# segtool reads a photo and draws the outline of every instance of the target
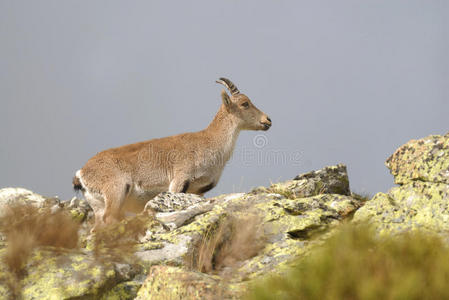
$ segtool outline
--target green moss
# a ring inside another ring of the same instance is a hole
[[[437,237],[417,232],[403,236],[375,239],[372,231],[364,227],[345,226],[340,232],[328,240],[323,247],[313,252],[306,258],[296,262],[295,266],[284,276],[275,276],[257,283],[247,295],[247,299],[383,299],[449,299],[449,291],[446,284],[449,273],[448,248]]]

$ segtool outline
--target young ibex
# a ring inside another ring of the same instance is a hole
[[[229,79],[221,78],[216,82],[224,85],[230,92],[230,97],[224,89],[221,93],[222,104],[214,119],[206,129],[198,132],[188,133],[136,143],[106,150],[97,154],[89,160],[81,170],[77,171],[73,181],[74,190],[81,190],[95,213],[95,224],[93,231],[106,223],[111,223],[118,220],[122,217],[125,210],[138,207],[133,211],[141,210],[146,202],[161,192],[167,191],[174,192],[187,192],[201,195],[215,187],[226,163],[231,156],[240,130],[268,130],[272,123],[269,117],[254,106],[246,95],[240,93],[236,86]]]

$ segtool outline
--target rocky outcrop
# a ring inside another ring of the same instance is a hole
[[[400,147],[386,162],[398,185],[386,193],[379,193],[369,201],[363,202],[351,194],[346,166],[338,165],[299,175],[291,180],[253,189],[248,193],[236,193],[207,198],[186,194],[162,193],[148,202],[143,212],[93,235],[89,235],[92,218],[92,211],[86,201],[75,198],[70,201],[61,201],[57,198],[47,198],[21,188],[7,188],[0,191],[0,299],[16,299],[239,299],[253,281],[268,274],[283,274],[298,258],[303,257],[318,247],[338,229],[344,218],[352,217],[353,224],[370,223],[379,234],[396,234],[418,229],[439,234],[449,240],[449,134],[411,141]],[[78,236],[68,240],[71,249],[64,248],[64,234],[59,232],[67,223],[64,214],[77,225],[67,232],[78,232]],[[7,217],[10,212],[22,205],[32,207],[38,211],[17,210],[25,212]],[[48,243],[46,230],[59,239],[58,243]],[[49,222],[38,224],[42,218],[39,213],[49,218]],[[58,215],[61,223],[50,221]],[[26,225],[32,215],[34,223]],[[17,230],[11,233],[11,224]]]
[[[99,299],[133,299],[144,282],[138,294],[139,299],[165,299],[162,295],[172,295],[176,300],[191,296],[207,298],[211,291],[215,297],[220,290],[225,298],[238,297],[250,281],[271,272],[282,272],[293,260],[306,254],[323,240],[346,217],[352,214],[360,205],[359,201],[350,196],[349,183],[345,166],[340,165],[298,176],[292,180],[257,189],[247,193],[228,194],[206,199],[194,195],[163,193],[149,202],[144,212],[93,236],[87,236],[91,212],[86,203],[78,199],[67,202],[56,201],[57,210],[67,211],[75,222],[82,222],[78,247],[68,250],[45,246],[34,248],[19,273],[13,273],[0,263],[0,268],[10,274],[19,284],[15,286],[23,299]],[[11,285],[0,285],[0,297],[17,296],[17,291],[11,293]],[[0,256],[4,257],[9,248],[3,248]],[[11,191],[0,191],[11,199]]]
[[[81,222],[84,221],[93,216],[92,210],[86,201],[86,200],[74,197],[71,201],[62,201],[57,197],[45,197],[24,188],[4,188],[0,190],[0,217],[6,213],[10,207],[13,207],[19,205],[29,205],[41,209],[49,209],[54,212],[64,209],[70,212],[74,218]]]
[[[449,227],[449,186],[446,184],[416,181],[397,187],[393,188],[387,193],[378,193],[372,200],[367,202],[364,207],[358,210],[354,216],[354,222],[370,222],[380,233],[393,234],[416,229],[427,230],[434,232],[447,234]]]
[[[26,299],[68,299],[82,296],[84,297],[94,298],[104,290],[112,286],[120,280],[119,274],[112,263],[103,261],[99,262],[92,256],[78,251],[62,253],[56,253],[50,249],[40,249],[35,251],[28,261],[27,268],[27,274],[22,280],[22,296]]]
[[[439,234],[449,240],[449,134],[411,141],[400,147],[386,162],[398,185],[386,193],[379,193],[369,201],[363,202],[351,194],[346,166],[338,165],[299,175],[291,180],[253,189],[248,193],[236,193],[207,198],[186,194],[162,193],[147,203],[144,211],[93,235],[89,235],[92,218],[92,211],[86,201],[75,198],[70,201],[61,201],[57,198],[47,198],[21,188],[0,189],[0,298],[11,299],[239,299],[253,281],[268,274],[282,274],[299,258],[311,252],[336,231],[343,220],[353,216],[352,224],[370,223],[379,234],[396,234],[418,229]],[[69,239],[61,231],[67,223],[65,216],[77,225],[67,231],[79,236]],[[48,235],[60,239],[55,243],[49,243]],[[35,210],[20,210],[21,206],[31,207]],[[15,208],[24,213],[13,214]],[[62,249],[64,243],[71,246]],[[57,215],[59,222],[52,221]]]
[[[396,152],[386,161],[386,165],[390,170],[395,179],[395,183],[402,185],[409,183],[413,181],[418,181],[449,184],[449,133],[443,136],[437,135],[432,135],[422,139],[410,141],[396,150]]]
[[[283,195],[289,198],[295,198],[308,197],[320,194],[331,194],[350,195],[349,181],[346,166],[341,164],[334,166],[330,166],[320,170],[298,175],[292,180],[274,184],[269,187],[269,191]]]
[[[386,163],[399,186],[393,188],[387,193],[379,193],[354,214],[354,222],[369,222],[382,234],[394,234],[417,229],[433,232],[446,236],[449,228],[449,134],[442,136],[433,135],[419,140],[413,140],[402,146],[388,159]]]
[[[0,190],[0,215],[6,212],[11,205],[25,205],[25,204],[34,206],[38,208],[50,207],[54,210],[59,209],[61,205],[59,198],[50,198],[44,197],[29,190],[22,188],[4,188]]]

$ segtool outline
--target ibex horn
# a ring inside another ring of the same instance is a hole
[[[215,81],[218,83],[223,85],[230,91],[232,95],[236,95],[240,93],[240,92],[237,88],[229,79],[222,77]]]

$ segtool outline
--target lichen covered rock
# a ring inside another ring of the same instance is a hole
[[[93,211],[85,199],[82,199],[74,197],[75,198],[72,198],[70,202],[65,202],[64,204],[66,209],[69,211],[72,218],[80,222],[83,222],[93,218]]]
[[[151,210],[157,212],[171,212],[179,210],[183,210],[191,206],[199,203],[204,202],[204,198],[200,196],[193,194],[186,194],[180,193],[180,194],[168,192],[163,192],[147,202],[145,206],[145,210]]]
[[[298,175],[292,180],[274,184],[269,187],[269,191],[283,195],[288,198],[297,198],[314,196],[320,194],[333,194],[350,195],[349,181],[346,166],[341,164],[337,164],[339,165],[326,167],[320,170]]]
[[[119,281],[118,276],[113,264],[105,261],[101,262],[96,261],[93,257],[80,253],[65,253],[61,255],[55,255],[53,251],[37,250],[30,259],[27,265],[27,275],[22,281],[23,286],[22,291],[22,297],[25,299],[68,299],[81,296],[95,298],[102,290],[112,286]]]
[[[449,238],[449,224],[449,133],[444,136],[433,135],[419,140],[413,140],[402,146],[385,162],[395,177],[395,182],[401,185],[392,189],[387,193],[379,193],[355,213],[353,222],[369,222],[380,234],[395,234],[418,229],[439,234]]]
[[[68,212],[80,227],[81,240],[75,250],[36,245],[14,270],[6,263],[5,253],[11,253],[11,241],[0,239],[0,298],[9,299],[20,297],[24,299],[155,299],[232,299],[241,297],[251,282],[268,274],[283,274],[296,261],[313,251],[334,233],[345,218],[354,214],[353,223],[370,223],[379,234],[396,234],[417,229],[439,234],[449,239],[449,133],[444,136],[433,136],[410,142],[399,148],[386,162],[399,185],[386,193],[379,193],[371,200],[364,203],[351,196],[347,171],[344,165],[332,166],[300,175],[291,180],[257,188],[248,193],[235,193],[205,199],[196,195],[163,193],[148,202],[143,212],[97,232],[94,236],[89,234],[92,211],[86,201],[75,198],[64,203],[55,198],[46,198],[24,189],[9,188],[0,190],[0,206],[5,212],[11,204],[29,204],[54,216],[54,210]]]
[[[120,283],[112,288],[106,291],[101,298],[101,300],[120,300],[135,299],[137,295],[137,293],[141,287],[142,286],[142,282],[133,280],[134,281],[127,281]]]
[[[22,188],[13,188],[8,188],[0,189],[0,216],[5,212],[8,206],[15,205],[31,205],[38,208],[48,208],[59,209],[62,205],[60,201],[57,197],[52,198],[44,197],[29,190]]]
[[[372,200],[367,202],[364,206],[355,213],[353,222],[362,222],[366,221],[372,224],[381,233],[395,234],[416,229],[425,230],[445,234],[449,233],[449,185],[441,183],[436,183],[416,181],[397,187],[393,188],[387,193],[378,193]]]
[[[449,184],[449,133],[443,136],[437,135],[432,135],[422,139],[410,141],[396,150],[394,154],[387,159],[386,164],[395,178],[395,183],[400,184],[406,184],[412,181],[420,181]]]
[[[309,197],[294,197],[290,194],[282,193],[275,193],[273,188],[260,188],[247,194],[236,194],[224,195],[207,200],[202,205],[207,206],[213,204],[209,210],[194,216],[190,222],[167,232],[152,235],[147,242],[148,249],[138,253],[139,257],[153,265],[162,263],[167,264],[183,265],[192,258],[198,259],[198,246],[208,237],[223,229],[221,224],[227,224],[230,218],[249,221],[242,226],[250,227],[251,218],[257,222],[263,232],[259,238],[263,239],[263,243],[254,256],[234,263],[231,273],[226,269],[215,269],[215,273],[225,272],[231,277],[233,284],[245,279],[255,278],[269,272],[276,272],[297,258],[308,253],[313,247],[320,244],[322,239],[327,238],[327,233],[360,206],[360,202],[345,194],[350,194],[346,171],[344,166],[340,165],[298,177],[300,181],[309,186],[316,186],[320,183],[323,188],[310,194],[317,194]],[[343,194],[330,194],[326,191],[337,191]],[[276,186],[286,186],[286,183],[281,183]],[[217,266],[217,258],[212,258]],[[233,243],[228,239],[225,243]],[[156,245],[160,247],[151,248]]]
[[[306,198],[286,199],[274,194],[260,194],[262,195],[246,196],[245,201],[253,208],[239,213],[244,216],[249,213],[262,217],[261,222],[264,232],[265,244],[259,253],[254,257],[240,263],[237,273],[240,278],[254,278],[270,272],[281,271],[280,266],[285,265],[307,253],[327,237],[327,233],[337,226],[344,217],[356,210],[361,203],[349,196],[333,194],[324,194]]]
[[[123,271],[123,265],[115,263],[106,257],[98,258],[90,254],[76,250],[66,250],[50,248],[35,249],[23,267],[24,272],[15,273],[11,271],[1,262],[0,269],[2,269],[2,277],[9,279],[3,283],[5,285],[0,284],[0,296],[4,299],[8,299],[7,295],[13,295],[13,298],[28,299],[71,299],[79,297],[83,299],[97,299],[106,291],[112,288],[121,282],[131,279],[132,273]]]
[[[198,272],[190,271],[175,267],[165,266],[154,266],[151,269],[148,277],[139,291],[136,299],[141,300],[149,300],[184,299],[188,300],[201,299],[239,299],[238,294],[221,283],[219,277],[213,276]]]
[[[98,231],[95,235],[87,236],[91,211],[86,202],[75,198],[68,202],[57,202],[59,209],[67,211],[76,222],[81,222],[81,238],[77,248],[71,250],[38,246],[26,260],[17,279],[20,294],[23,299],[133,299],[146,277],[145,284],[138,293],[138,299],[198,299],[237,298],[246,288],[247,281],[271,272],[280,272],[294,260],[306,254],[328,237],[330,231],[360,206],[360,202],[350,196],[349,185],[345,166],[339,165],[298,176],[293,180],[254,190],[249,193],[228,194],[206,199],[195,195],[163,193],[151,201],[144,212]],[[7,297],[15,293],[10,284],[0,284],[0,295]],[[42,197],[38,203],[47,201]]]

